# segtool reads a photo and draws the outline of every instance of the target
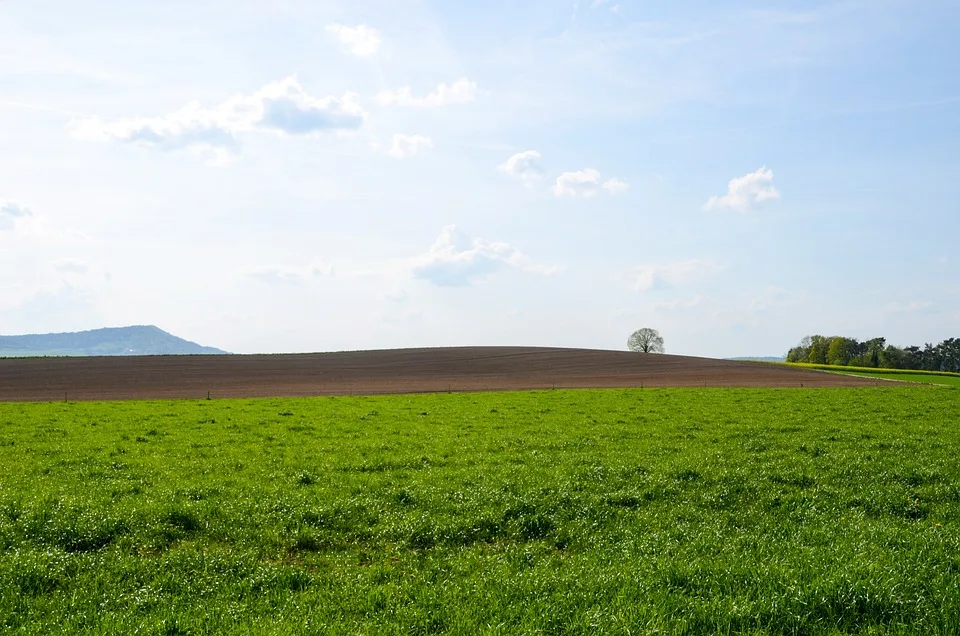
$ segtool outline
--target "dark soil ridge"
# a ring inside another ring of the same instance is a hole
[[[0,401],[27,401],[201,398],[278,397],[524,390],[572,388],[682,387],[854,387],[880,384],[877,380],[764,363],[600,350],[528,347],[456,347],[304,354],[160,356],[0,359]]]

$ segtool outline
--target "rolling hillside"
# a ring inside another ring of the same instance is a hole
[[[758,362],[738,362],[694,357],[576,349],[525,347],[455,347],[443,348],[276,355],[173,356],[8,359],[0,361],[0,400],[125,399],[143,399],[301,396],[462,391],[498,391],[564,388],[742,387],[809,387],[872,386],[877,380]]]
[[[63,356],[125,356],[158,355],[220,354],[227,353],[213,347],[205,347],[172,335],[154,326],[131,326],[118,328],[107,328],[71,333],[42,334],[9,336],[0,336],[0,357]]]

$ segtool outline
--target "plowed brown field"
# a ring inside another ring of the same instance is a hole
[[[166,356],[0,359],[0,401],[23,401],[194,398],[215,397],[261,397],[566,388],[671,387],[841,387],[875,385],[875,380],[761,363],[731,361],[672,355],[648,355],[625,352],[576,349],[509,347],[465,347],[283,355]]]

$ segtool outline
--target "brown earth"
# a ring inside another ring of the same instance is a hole
[[[771,364],[691,357],[577,349],[515,347],[466,347],[284,355],[168,356],[0,359],[0,401],[98,400],[188,398],[222,397],[261,397],[566,388],[637,387],[831,387],[870,386],[878,381]]]

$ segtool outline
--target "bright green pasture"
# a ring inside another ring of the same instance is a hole
[[[891,373],[882,370],[858,371],[848,372],[852,375],[904,382],[914,382],[928,384],[933,384],[952,387],[960,387],[960,375],[937,375],[920,373],[907,375],[901,374]]]
[[[25,404],[0,404],[0,633],[117,634],[477,634],[960,634],[960,391],[918,387],[859,389],[770,389],[620,390],[263,400]]]
[[[787,366],[829,371],[851,375],[906,382],[914,382],[954,387],[960,387],[960,374],[948,372],[916,370],[910,369],[887,369],[864,367],[856,367],[800,363],[785,363]]]

